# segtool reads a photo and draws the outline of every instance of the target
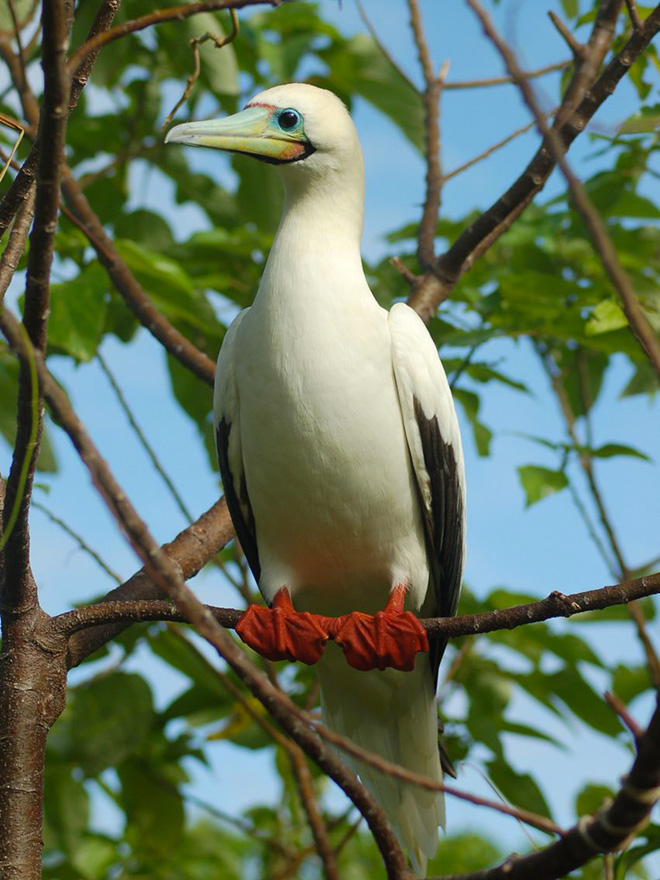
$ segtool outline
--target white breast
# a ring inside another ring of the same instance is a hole
[[[411,605],[418,608],[427,589],[428,571],[417,494],[393,376],[387,315],[371,297],[354,297],[351,309],[338,310],[331,297],[319,297],[317,289],[313,307],[288,309],[285,298],[272,297],[254,305],[240,327],[237,380],[246,482],[255,521],[262,573],[260,587],[269,599],[286,583],[297,607],[328,614],[340,614],[357,608],[372,612],[383,606],[392,585],[408,580],[412,583]]]

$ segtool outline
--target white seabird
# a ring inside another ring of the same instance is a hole
[[[165,140],[241,153],[275,164],[285,185],[285,207],[253,306],[241,312],[229,329],[218,360],[214,401],[218,455],[229,509],[245,555],[269,608],[250,607],[238,629],[245,641],[266,656],[318,662],[324,717],[329,725],[364,748],[417,773],[441,781],[435,688],[444,643],[433,642],[429,659],[414,655],[425,648],[425,635],[415,616],[450,616],[456,611],[464,558],[465,490],[461,441],[450,389],[434,344],[418,314],[401,302],[387,312],[376,303],[365,278],[360,257],[364,193],[362,153],[355,128],[342,102],[330,92],[305,84],[287,84],[260,93],[240,113],[224,119],[176,125]],[[386,811],[417,872],[423,875],[437,847],[437,827],[444,822],[443,796],[399,781],[355,760],[352,765]]]

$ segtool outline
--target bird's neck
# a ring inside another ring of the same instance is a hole
[[[371,296],[364,278],[360,252],[363,215],[364,186],[360,167],[359,173],[333,175],[333,180],[304,180],[301,175],[290,174],[284,177],[286,195],[284,211],[273,243],[257,300],[274,300],[284,306],[284,300],[304,299],[308,308],[315,298],[325,299],[332,290],[331,299],[338,305],[337,297]]]

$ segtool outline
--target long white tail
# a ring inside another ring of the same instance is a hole
[[[317,667],[320,678],[323,715],[328,726],[352,740],[355,744],[405,768],[438,781],[442,780],[438,746],[437,715],[429,665],[424,656],[419,656],[414,672],[383,671],[358,672],[347,665],[338,648],[331,644]],[[386,812],[400,841],[409,854],[413,869],[423,878],[426,874],[427,860],[435,855],[438,843],[438,825],[444,826],[444,799],[442,793],[428,791],[396,779],[342,753],[342,757],[352,767]]]

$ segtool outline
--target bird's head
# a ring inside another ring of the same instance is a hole
[[[351,166],[362,175],[362,157],[356,131],[348,111],[337,96],[326,90],[307,84],[288,84],[275,87],[256,95],[241,112],[225,118],[181,124],[171,128],[164,142],[210,147],[230,152],[245,154],[280,167],[286,180],[301,177],[318,179]]]

